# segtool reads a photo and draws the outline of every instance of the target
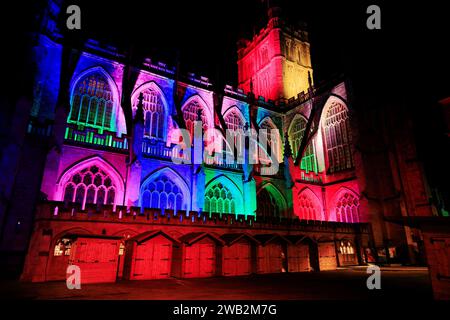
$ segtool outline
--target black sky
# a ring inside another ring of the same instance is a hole
[[[384,96],[405,97],[416,96],[421,99],[434,102],[450,94],[450,64],[448,54],[449,31],[448,14],[443,1],[433,0],[421,3],[401,0],[392,1],[366,0],[355,1],[293,0],[278,0],[287,18],[294,23],[301,21],[307,22],[310,35],[315,82],[326,80],[336,73],[343,73],[353,76],[356,81],[367,89],[385,92]],[[128,0],[124,1],[88,0],[69,0],[68,4],[79,4],[82,12],[82,31],[73,31],[73,36],[88,36],[127,50],[133,45],[136,51],[173,65],[179,51],[182,71],[209,76],[217,88],[222,88],[224,83],[236,84],[237,77],[236,52],[236,41],[243,36],[250,37],[266,24],[266,3],[260,0],[193,0],[189,1],[159,0]],[[8,10],[2,10],[1,29],[6,49],[2,50],[10,60],[22,55],[23,47],[16,35],[25,28],[29,19],[28,10],[35,1],[14,1]],[[371,31],[366,28],[366,7],[371,4],[379,4],[382,14],[382,30]],[[14,72],[14,68],[6,66],[6,72]]]
[[[281,6],[286,17],[294,23],[302,21],[307,22],[311,40],[313,65],[316,81],[325,80],[335,73],[363,73],[368,81],[381,88],[392,87],[413,93],[426,92],[428,96],[438,99],[450,91],[448,76],[450,71],[447,44],[450,33],[446,10],[441,1],[427,4],[410,1],[325,1],[281,0]],[[236,40],[243,36],[250,37],[266,23],[266,4],[260,0],[193,1],[145,1],[129,0],[118,3],[103,0],[95,1],[80,1],[83,31],[94,37],[125,48],[132,43],[146,54],[170,64],[174,63],[177,51],[181,54],[181,69],[208,76],[218,85],[225,83],[236,84]],[[371,31],[366,28],[366,6],[376,3],[382,9],[382,30]]]

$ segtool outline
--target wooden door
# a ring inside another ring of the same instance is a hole
[[[216,262],[215,264],[216,254],[215,243],[209,239],[204,239],[196,243],[185,247],[185,266],[184,277],[188,278],[209,277],[214,276],[216,268]]]
[[[223,275],[228,276],[247,275],[251,273],[251,247],[250,243],[245,241],[236,243],[229,247],[224,247],[223,252]]]
[[[157,279],[168,278],[170,275],[171,260],[172,252],[172,242],[163,236],[159,235],[143,243],[136,246],[135,253],[135,262],[134,273],[132,279]]]
[[[74,244],[71,252],[70,263],[79,266],[81,270],[81,283],[91,283],[112,282],[116,282],[116,277],[118,262],[119,243],[117,240],[103,239],[87,239],[79,238]]]
[[[300,244],[296,245],[288,245],[288,272],[302,272],[309,271],[310,267],[309,260],[309,249],[308,245],[304,244]]]
[[[321,271],[330,270],[336,270],[337,268],[336,253],[335,246],[334,242],[327,242],[318,244],[319,262],[320,269]]]

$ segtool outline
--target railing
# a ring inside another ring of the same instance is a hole
[[[237,161],[233,161],[233,163],[227,163],[224,155],[220,153],[221,154],[218,154],[213,157],[207,157],[204,161],[205,164],[209,166],[222,168],[236,170],[242,170],[244,165],[237,163]]]
[[[322,178],[321,178],[320,174],[316,174],[315,172],[311,171],[307,173],[303,170],[301,170],[301,175],[300,180],[302,181],[316,183],[322,183]]]
[[[142,153],[147,157],[155,157],[165,159],[172,159],[173,149],[175,145],[167,146],[165,142],[161,140],[152,139],[144,138],[142,142]],[[205,165],[210,166],[229,169],[236,170],[242,170],[243,167],[242,164],[234,163],[227,163],[222,154],[218,154],[213,157],[207,157],[203,160]],[[180,160],[184,159],[186,162],[189,158],[187,152],[176,158]],[[191,159],[190,163],[193,163],[195,149],[193,146],[191,149]]]
[[[276,178],[283,179],[285,178],[284,175],[285,170],[284,163],[278,163],[278,166],[274,165],[272,165],[269,163],[265,164],[261,163],[260,164],[256,164],[253,166],[255,174],[260,175],[271,176]],[[262,170],[264,167],[264,173]]]
[[[150,157],[155,157],[167,159],[171,159],[172,155],[173,146],[166,146],[165,142],[160,140],[156,140],[145,138],[144,138],[142,142],[142,152],[145,156]]]
[[[117,137],[115,132],[108,131],[104,130],[101,134],[96,128],[92,128],[88,127],[80,128],[73,124],[68,124],[66,128],[65,137],[66,142],[73,144],[77,144],[97,148],[106,148],[121,152],[127,151],[129,146],[129,139],[126,135],[122,135],[122,137]]]

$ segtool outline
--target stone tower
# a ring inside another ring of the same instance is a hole
[[[288,99],[308,89],[308,71],[312,75],[312,71],[310,55],[310,46],[308,38],[308,33],[296,27],[289,26],[281,17],[281,10],[277,7],[270,7],[268,10],[268,22],[267,26],[254,36],[252,40],[242,39],[238,42],[238,77],[239,87],[246,92],[252,91],[256,96],[262,96],[267,99],[275,100],[280,98],[284,98]]]

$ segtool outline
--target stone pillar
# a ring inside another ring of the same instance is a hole
[[[141,165],[142,161],[142,148],[144,128],[143,98],[144,98],[141,92],[138,99],[139,100],[135,116],[133,120],[132,137],[132,142],[130,145],[130,157],[129,170],[127,179],[125,204],[128,206],[133,205],[141,205],[139,202],[140,197],[141,175],[142,169]]]

